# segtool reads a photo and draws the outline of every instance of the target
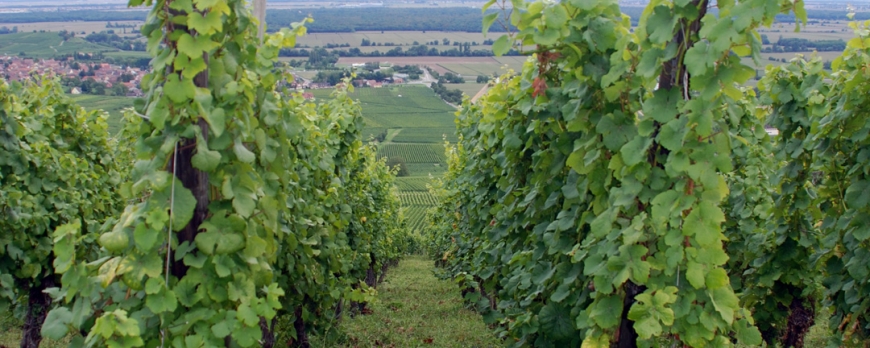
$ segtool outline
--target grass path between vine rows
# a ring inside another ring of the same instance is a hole
[[[409,256],[402,260],[398,266],[389,270],[384,283],[378,286],[378,299],[376,303],[369,305],[372,314],[352,318],[346,317],[340,325],[341,334],[341,342],[326,342],[316,339],[312,342],[312,347],[394,347],[398,348],[411,347],[498,347],[503,346],[486,326],[479,314],[465,308],[456,284],[448,280],[437,280],[433,274],[433,262],[421,256]]]

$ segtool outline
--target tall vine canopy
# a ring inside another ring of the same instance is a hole
[[[492,47],[499,55],[518,45],[533,50],[534,55],[516,76],[505,76],[475,105],[465,104],[456,123],[461,140],[449,154],[450,170],[439,187],[440,205],[431,213],[430,252],[443,266],[443,275],[461,278],[489,322],[497,324],[509,345],[548,347],[577,346],[589,347],[685,345],[695,347],[761,344],[762,338],[750,309],[741,302],[741,272],[733,271],[758,254],[726,253],[726,244],[731,241],[776,248],[777,235],[765,234],[764,217],[759,225],[726,225],[726,213],[748,218],[773,206],[769,199],[732,197],[730,186],[750,182],[766,185],[773,169],[765,159],[773,150],[757,147],[770,140],[763,131],[765,110],[756,111],[755,93],[742,87],[756,72],[740,58],[749,57],[758,64],[762,41],[755,29],[772,23],[776,14],[793,12],[805,20],[802,2],[770,0],[727,1],[687,0],[651,0],[634,29],[615,1],[492,1],[485,8],[500,7],[518,32],[500,37]],[[485,28],[497,22],[498,13],[484,17]],[[757,293],[769,294],[769,287]]]
[[[23,342],[39,344],[39,329],[52,300],[44,291],[60,284],[60,277],[55,274],[55,266],[64,267],[56,259],[57,251],[71,253],[72,249],[52,251],[53,242],[52,231],[65,223],[77,223],[82,231],[96,232],[105,221],[118,212],[122,202],[120,196],[113,190],[126,176],[124,151],[117,151],[117,142],[109,137],[106,114],[102,112],[87,112],[65,96],[58,82],[47,77],[21,83],[0,81],[0,217],[0,302],[0,311],[8,311],[24,316]],[[79,250],[83,255],[93,251],[91,239]]]
[[[51,291],[59,306],[50,312],[41,333],[56,340],[70,335],[72,345],[124,347],[157,346],[273,346],[278,334],[285,334],[295,346],[308,346],[307,333],[333,323],[345,301],[363,302],[371,298],[374,280],[402,255],[408,242],[392,180],[394,174],[360,139],[362,119],[359,105],[342,88],[324,102],[312,103],[283,87],[291,78],[277,61],[279,49],[293,46],[297,36],[305,33],[304,22],[258,38],[258,24],[245,0],[130,0],[130,6],[153,6],[141,31],[148,41],[152,70],[141,82],[147,92],[144,104],[127,113],[127,128],[135,158],[129,180],[117,186],[128,205],[103,232],[83,231],[76,222],[59,227],[53,234],[56,271],[62,274],[62,286]],[[88,240],[97,240],[101,249],[96,257],[84,257],[74,251],[84,248]],[[279,332],[279,316],[293,324]]]

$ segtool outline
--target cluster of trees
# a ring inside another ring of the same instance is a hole
[[[22,92],[0,81],[0,140],[5,151],[0,152],[0,228],[0,309],[26,314],[22,348],[38,348],[42,336],[69,340],[72,346],[195,346],[274,347],[280,344],[307,348],[309,332],[326,333],[345,312],[362,313],[388,268],[417,243],[405,230],[393,181],[396,172],[376,157],[376,148],[361,143],[362,110],[340,89],[326,102],[316,104],[281,93],[275,83],[284,75],[274,69],[279,48],[290,45],[305,29],[299,25],[261,41],[243,0],[200,3],[189,13],[157,5],[144,33],[167,44],[154,53],[167,59],[153,59],[147,100],[128,115],[118,142],[109,143],[104,116],[95,117],[70,104],[55,81],[30,82]],[[189,21],[190,27],[178,27],[178,16],[199,16],[220,10],[231,12],[214,23]],[[195,30],[197,45],[186,45]]]
[[[76,36],[76,33],[73,31],[62,30],[57,34],[65,41],[66,41]]]
[[[395,44],[391,42],[386,42],[382,43],[374,42],[368,39],[363,38],[360,46],[364,47],[375,46],[402,46],[402,44]],[[476,46],[480,45],[477,41],[465,42],[461,42],[455,41],[451,43],[454,46],[460,46],[466,50],[468,50],[467,46]],[[436,40],[425,42],[424,45],[430,45],[434,46],[443,45],[450,45],[451,41],[445,37],[440,43]],[[491,39],[487,39],[483,41],[483,45],[491,45],[495,42]],[[412,45],[415,46],[419,46],[420,44],[418,41],[414,41]],[[349,44],[346,44],[346,47],[349,47]],[[330,49],[332,47],[326,46]],[[345,47],[344,45],[339,47]]]
[[[388,79],[392,79],[392,75],[386,74],[382,71],[374,71],[364,70],[356,73],[358,79],[370,80],[374,80],[378,82],[384,81]],[[314,81],[321,82],[325,81],[319,81],[316,77]],[[318,76],[320,75],[318,72]]]
[[[490,81],[491,77],[487,75],[478,75],[476,81],[476,83],[486,83]]]
[[[451,8],[328,8],[312,9],[301,14],[298,10],[270,10],[267,14],[267,23],[274,28],[288,26],[292,23],[300,21],[310,14],[316,21],[310,25],[309,32],[344,32],[367,31],[450,31],[481,32],[483,15],[480,10],[466,7],[462,8]],[[504,31],[500,28],[494,28],[493,31]],[[391,18],[386,22],[384,18]]]
[[[104,45],[117,48],[121,50],[132,51],[146,51],[147,42],[136,39],[123,38],[112,32],[101,32],[99,33],[93,33],[84,37],[84,39],[90,42]]]
[[[458,105],[462,103],[463,96],[463,92],[458,89],[449,89],[440,81],[436,82],[433,82],[430,86],[437,95],[443,100],[454,105]]]
[[[397,46],[390,50],[385,52],[377,50],[370,52],[364,52],[355,47],[346,50],[336,49],[328,51],[337,57],[380,57],[431,56],[454,57],[486,57],[494,55],[491,50],[472,50],[470,45],[463,45],[456,48],[443,50],[425,45],[412,46],[404,50],[401,46]],[[324,48],[316,48],[311,50],[295,48],[291,49],[282,49],[280,53],[281,57],[306,57],[311,55],[315,51],[323,49]],[[512,49],[504,55],[515,56],[521,55],[518,50]]]
[[[829,347],[867,345],[870,340],[870,195],[870,118],[865,117],[870,91],[868,32],[865,24],[856,26],[857,37],[827,73],[820,58],[768,69],[755,90],[743,86],[754,74],[740,57],[761,53],[754,27],[771,22],[780,12],[804,13],[803,4],[785,0],[717,2],[719,12],[753,16],[754,22],[739,23],[731,16],[704,15],[708,1],[652,1],[644,13],[645,30],[635,30],[623,19],[617,1],[600,0],[589,2],[513,2],[518,42],[537,45],[538,59],[527,63],[520,76],[505,76],[477,104],[465,104],[456,119],[460,142],[447,148],[449,172],[434,186],[441,203],[429,213],[429,251],[443,277],[458,280],[465,296],[511,347],[762,346],[800,347],[821,308],[828,312]],[[764,130],[765,123],[780,131],[773,139]]]
[[[356,79],[373,80],[380,82],[387,81],[392,81],[393,77],[392,73],[397,73],[408,74],[408,78],[412,80],[416,80],[420,78],[422,71],[418,66],[412,65],[403,66],[399,65],[384,69],[379,68],[378,62],[368,63],[362,70],[356,71]],[[345,78],[349,78],[352,73],[348,70],[319,70],[312,81],[320,83],[327,83],[330,85],[335,85],[341,82]]]
[[[300,55],[289,55],[286,53],[288,49],[282,49],[279,54],[280,56],[299,57],[308,57],[306,64],[307,68],[312,69],[333,69],[335,64],[339,59],[339,55],[334,51],[330,51],[324,48],[316,48],[309,51],[307,50],[299,50]]]
[[[9,34],[18,33],[18,28],[17,26],[13,26],[10,30],[10,28],[6,26],[2,26],[1,28],[0,26],[0,34]]]
[[[366,38],[362,38],[360,46],[364,47],[375,46],[396,46],[396,44],[392,42],[382,42],[384,43],[374,42]]]
[[[410,80],[418,80],[423,73],[423,70],[417,65],[395,65],[389,69],[394,73],[407,74]]]
[[[61,77],[61,84],[71,90],[73,88],[78,88],[83,94],[119,96],[126,96],[128,92],[128,88],[120,82],[113,84],[111,88],[107,86],[107,84],[97,81],[91,77],[86,76],[82,77]],[[118,80],[124,82],[128,82],[133,78],[130,78],[125,81]]]
[[[840,39],[834,40],[810,40],[802,38],[784,38],[780,37],[776,42],[772,43],[771,47],[767,47],[762,51],[767,53],[786,52],[793,52],[822,51],[829,51],[842,52],[846,47],[846,42]]]
[[[443,75],[436,71],[432,69],[427,67],[427,69],[434,79],[435,78],[440,84],[449,83],[457,84],[461,83],[465,83],[465,79],[459,75],[449,72],[444,73]]]
[[[321,83],[326,83],[332,86],[336,85],[341,82],[345,78],[350,77],[350,72],[345,70],[320,70],[311,81]]]
[[[106,28],[136,28],[140,25],[132,24],[127,24],[115,22],[106,22]]]

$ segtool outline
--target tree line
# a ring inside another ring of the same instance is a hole
[[[338,57],[406,57],[429,56],[454,57],[486,57],[493,56],[493,52],[488,49],[480,49],[472,50],[470,45],[461,45],[451,49],[442,50],[424,45],[418,45],[403,49],[400,45],[384,52],[377,50],[369,52],[363,52],[360,48],[340,49],[327,50],[323,48],[306,49],[302,48],[286,48],[281,50],[279,55],[283,57],[309,57],[313,56],[320,57],[324,55],[331,55],[336,57],[336,62]],[[521,54],[518,50],[512,49],[504,55],[511,56],[517,56]]]
[[[802,38],[784,38],[780,37],[777,42],[773,43],[771,47],[763,49],[763,52],[792,52],[821,51],[832,51],[839,52],[845,50],[846,46],[846,42],[842,40],[810,40]]]
[[[290,26],[294,22],[298,22],[310,15],[316,21],[310,24],[309,32],[345,32],[386,30],[393,31],[449,31],[480,32],[482,28],[482,19],[484,15],[479,9],[461,8],[321,8],[304,11],[285,9],[270,9],[267,13],[267,24],[274,29]],[[13,23],[86,21],[117,21],[140,20],[147,14],[142,11],[69,11],[61,12],[8,13],[0,14],[0,22]],[[807,11],[807,18],[821,20],[846,20],[848,11],[822,10],[813,9]],[[642,15],[643,7],[623,7],[620,11],[630,17],[633,25],[637,25],[637,20]],[[794,15],[780,14],[774,19],[778,22],[795,22]],[[854,20],[870,20],[870,12],[857,12]],[[504,32],[506,28],[499,24],[495,24],[488,30],[494,32]],[[716,8],[709,11],[715,14]],[[516,29],[509,24],[507,28]],[[384,22],[383,18],[392,18]]]

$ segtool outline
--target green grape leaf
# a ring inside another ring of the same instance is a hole
[[[495,12],[491,12],[493,13],[488,14],[483,17],[483,23],[482,32],[484,36],[486,36],[488,32],[489,28],[490,28],[497,18],[499,13]]]
[[[205,113],[203,117],[209,125],[210,129],[215,137],[220,137],[223,133],[226,128],[226,111],[222,108],[216,108],[210,112]]]
[[[239,160],[245,163],[252,163],[256,158],[255,154],[249,150],[242,141],[237,139],[233,148],[234,152]]]
[[[728,285],[730,282],[729,278],[725,270],[721,268],[714,268],[706,274],[706,287],[709,289],[716,289]]]
[[[195,38],[185,32],[179,38],[177,44],[177,48],[179,52],[184,54],[191,58],[201,57],[205,53],[207,53],[220,46],[218,43],[211,40],[209,36],[205,35],[199,35]]]
[[[574,325],[570,315],[570,311],[566,308],[559,306],[554,303],[550,303],[542,308],[539,314],[539,319],[541,323],[541,328],[546,332],[556,339],[564,339],[570,337],[574,332]]]
[[[159,292],[158,294],[154,294],[146,297],[145,304],[153,313],[157,313],[170,312],[174,311],[177,307],[178,302],[175,293],[164,288],[164,290]]]
[[[187,23],[190,28],[195,30],[201,34],[210,35],[220,30],[222,26],[221,13],[216,11],[209,11],[208,13],[203,15],[195,12],[188,14],[188,19]]]
[[[48,314],[41,329],[40,334],[45,337],[55,340],[61,340],[66,336],[69,330],[68,326],[73,320],[73,314],[67,307],[59,307],[51,310]]]
[[[181,182],[176,178],[172,178],[175,182],[175,196],[170,198],[175,203],[171,203],[173,208],[171,218],[173,225],[173,230],[178,231],[182,230],[186,226],[193,216],[197,203],[197,201],[189,189],[185,188]]]
[[[196,154],[192,157],[191,162],[193,167],[203,171],[210,172],[215,170],[220,163],[221,157],[222,159],[220,152],[216,151],[210,150],[205,146],[198,146]]]
[[[714,307],[724,321],[730,325],[731,325],[734,319],[734,314],[735,310],[739,309],[739,302],[737,297],[729,287],[720,287],[720,288],[708,290],[708,293],[713,303]]]
[[[735,329],[736,337],[741,344],[749,346],[756,346],[761,345],[762,341],[762,337],[760,331],[756,327],[752,325],[745,319],[741,319],[736,322]]]
[[[233,199],[232,204],[235,209],[237,213],[243,217],[249,217],[253,212],[256,208],[256,202],[250,197],[246,195],[236,195]]]
[[[149,228],[144,224],[140,224],[135,227],[133,235],[136,246],[139,250],[146,251],[151,250],[154,246],[157,240],[159,232]]]
[[[674,16],[671,9],[668,6],[660,5],[653,8],[653,13],[647,20],[647,25],[646,29],[649,34],[649,40],[654,44],[661,44],[673,39],[674,34],[673,31],[677,21],[678,17]]]
[[[640,337],[644,339],[648,339],[654,336],[659,336],[662,332],[662,324],[669,326],[673,325],[675,317],[673,309],[667,307],[667,305],[674,303],[677,299],[675,287],[670,287],[657,291],[653,294],[645,293],[635,296],[637,302],[633,304],[627,316],[630,320],[635,321],[634,327]]]
[[[605,329],[615,327],[619,322],[623,307],[623,301],[620,296],[612,295],[597,300],[594,305],[591,306],[589,316],[596,324]]]
[[[647,157],[647,151],[653,140],[652,138],[640,137],[636,137],[627,143],[619,150],[622,155],[623,161],[626,166],[632,166],[639,163]]]
[[[179,80],[178,74],[169,74],[163,88],[164,94],[168,96],[170,100],[176,103],[183,103],[194,98],[195,96],[196,87],[191,79],[184,78],[186,79]]]
[[[696,289],[702,289],[705,285],[704,266],[698,263],[691,261],[689,261],[687,265],[686,274],[686,278],[692,286]]]
[[[507,53],[511,48],[511,46],[508,35],[502,35],[493,43],[492,47],[493,53],[497,56],[501,56]]]

